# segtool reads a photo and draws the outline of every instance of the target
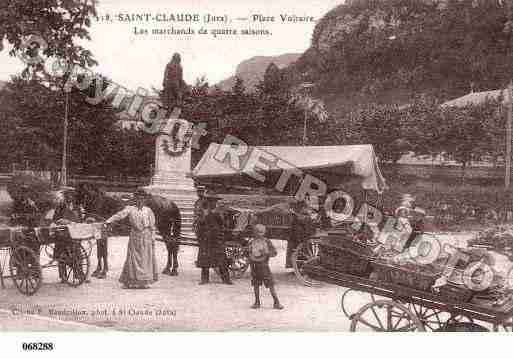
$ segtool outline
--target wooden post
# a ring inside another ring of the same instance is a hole
[[[505,188],[509,189],[511,178],[511,153],[512,131],[513,102],[512,104],[513,94],[512,96],[513,86],[511,82],[508,86],[508,110],[507,114],[506,137],[506,159],[505,163],[506,167],[505,180]]]
[[[307,144],[307,112],[305,109],[304,114],[304,118],[303,135],[303,146],[306,146]]]
[[[64,119],[63,142],[63,152],[62,157],[61,180],[61,186],[67,186],[67,155],[68,133],[68,126],[69,104],[69,92],[66,92],[65,99],[65,112]]]

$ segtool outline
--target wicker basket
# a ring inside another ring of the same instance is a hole
[[[439,288],[439,294],[441,298],[450,303],[464,303],[468,302],[473,298],[474,292],[464,286],[455,285],[451,284],[447,284]]]
[[[413,270],[403,267],[386,263],[376,262],[372,262],[372,270],[376,275],[378,280],[408,287],[424,291],[430,291],[432,286],[439,276],[439,274],[421,270]]]
[[[362,255],[356,252],[346,248],[331,245],[324,243],[320,243],[320,263],[324,268],[335,271],[365,277],[366,277],[371,273],[370,258]]]

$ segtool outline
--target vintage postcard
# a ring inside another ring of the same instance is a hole
[[[513,0],[403,0],[243,1],[2,0],[0,7],[0,165],[0,331],[7,332],[127,331],[132,332],[468,332],[513,331],[513,216],[511,170],[513,103]],[[52,341],[25,341],[23,351],[52,351]]]

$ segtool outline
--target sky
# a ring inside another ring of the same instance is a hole
[[[185,81],[192,85],[197,77],[205,75],[210,84],[214,84],[234,74],[237,64],[254,56],[272,56],[288,53],[302,53],[309,47],[315,22],[295,22],[283,23],[280,18],[281,14],[301,16],[312,16],[317,21],[327,12],[344,1],[340,0],[186,0],[100,0],[98,10],[99,16],[108,14],[116,20],[118,14],[152,14],[150,15],[186,13],[197,14],[203,19],[200,23],[145,22],[99,22],[93,21],[90,31],[92,40],[83,44],[93,52],[95,59],[100,63],[93,70],[132,90],[141,87],[148,90],[152,87],[161,88],[164,70],[173,53],[177,52],[181,54]],[[267,29],[272,33],[268,36],[232,35],[221,35],[216,38],[210,35],[134,35],[134,27],[148,29],[191,28],[197,30],[201,27],[208,29],[236,29],[249,28],[257,30]],[[19,59],[8,56],[10,46],[5,42],[5,48],[0,54],[0,80],[6,80],[23,69],[23,64]],[[237,20],[237,18],[250,18],[259,14],[265,16],[275,16],[275,22],[257,22]],[[216,16],[227,16],[229,23],[204,23],[204,17],[207,13]]]

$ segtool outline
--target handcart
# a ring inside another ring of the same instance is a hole
[[[0,230],[0,250],[7,254],[1,257],[8,260],[0,262],[0,285],[5,288],[4,279],[11,279],[19,292],[28,296],[33,295],[38,291],[42,283],[42,269],[61,266],[63,273],[62,280],[72,287],[77,287],[84,283],[88,277],[90,264],[89,259],[90,252],[85,249],[84,242],[96,239],[101,235],[100,224],[79,224],[75,225],[40,227],[11,227]],[[48,258],[48,263],[41,263],[41,258]],[[9,273],[5,274],[7,265],[8,261]]]

